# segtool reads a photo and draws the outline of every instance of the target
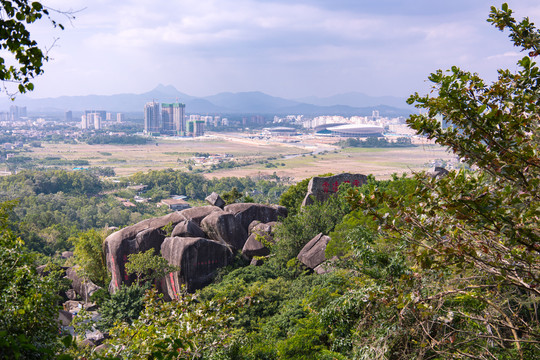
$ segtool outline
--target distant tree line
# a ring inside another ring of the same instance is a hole
[[[411,139],[407,137],[399,137],[394,140],[396,141],[391,141],[386,138],[369,137],[364,140],[357,138],[349,138],[345,140],[339,142],[335,145],[341,146],[343,148],[351,147],[370,148],[380,148],[403,147],[415,147],[416,145],[412,144]]]

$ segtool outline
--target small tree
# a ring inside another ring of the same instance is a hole
[[[137,278],[137,285],[141,285],[142,282],[149,282],[163,277],[168,273],[175,271],[178,271],[178,268],[170,265],[166,259],[158,255],[154,255],[154,249],[152,248],[148,250],[149,251],[128,255],[128,261],[125,266],[127,274],[135,274]]]

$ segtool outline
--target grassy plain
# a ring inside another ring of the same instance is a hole
[[[48,157],[56,157],[67,160],[87,160],[91,166],[112,167],[119,176],[126,176],[136,172],[169,168],[189,171],[187,161],[193,158],[195,153],[228,154],[232,155],[231,160],[250,165],[229,169],[221,169],[210,171],[207,166],[192,163],[193,169],[205,169],[203,173],[206,177],[245,176],[252,176],[275,173],[279,176],[288,176],[297,181],[307,177],[324,173],[354,172],[374,175],[381,179],[389,178],[392,174],[430,169],[435,159],[451,160],[455,158],[438,145],[422,144],[413,148],[350,148],[342,149],[329,145],[318,145],[311,143],[294,144],[232,137],[206,137],[202,138],[177,140],[159,139],[157,144],[139,145],[114,145],[58,144],[44,143],[42,148],[34,148],[31,157],[41,159]]]

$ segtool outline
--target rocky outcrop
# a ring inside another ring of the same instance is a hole
[[[367,176],[360,174],[343,173],[343,174],[325,177],[314,177],[309,181],[307,193],[303,201],[302,206],[310,205],[314,203],[315,201],[322,202],[326,201],[329,197],[337,192],[340,184],[347,183],[354,187],[363,185],[367,183]]]
[[[216,211],[221,212],[224,210],[216,206],[208,205],[209,206],[196,207],[180,211],[180,213],[186,220],[190,220],[200,226],[201,221],[207,216]]]
[[[253,221],[257,220],[263,223],[275,222],[276,221],[287,216],[287,210],[285,207],[277,205],[270,205],[251,203],[238,203],[234,204],[228,205],[223,209],[227,212],[234,214],[236,218],[247,232],[249,226]]]
[[[202,229],[194,222],[190,220],[185,220],[178,223],[173,230],[170,237],[204,237],[206,236]]]
[[[146,220],[118,231],[108,236],[104,243],[104,250],[107,261],[107,266],[112,275],[109,291],[114,292],[122,283],[130,284],[135,280],[135,276],[126,274],[125,265],[130,254],[146,251],[153,248],[156,254],[160,254],[173,265],[180,266],[182,270],[178,273],[173,273],[174,281],[170,276],[161,281],[162,291],[172,298],[178,294],[180,284],[185,284],[190,292],[209,283],[217,269],[228,264],[234,251],[243,249],[248,238],[248,228],[266,236],[270,236],[272,227],[278,219],[287,215],[287,209],[281,206],[246,203],[227,205],[224,209],[211,205],[192,208],[173,213],[163,217]],[[267,254],[268,250],[260,242],[256,242],[256,236],[254,231],[253,239],[246,250],[247,254]],[[174,226],[169,238],[163,228],[166,224]]]
[[[215,275],[217,270],[229,264],[232,259],[233,254],[229,247],[215,241],[203,238],[193,238],[169,237],[163,242],[161,254],[172,265],[179,267],[180,271],[169,273],[162,281],[162,290],[171,300],[179,297],[182,285],[186,285],[187,291],[192,292],[203,287],[211,282]]]
[[[104,246],[104,251],[106,258],[108,270],[111,272],[112,278],[109,288],[109,292],[115,292],[123,282],[129,284],[135,279],[134,275],[130,276],[125,272],[125,264],[128,259],[128,255],[146,251],[153,248],[158,255],[166,235],[162,228],[167,225],[175,226],[181,221],[189,220],[180,212],[175,212],[162,217],[144,220],[134,225],[122,229],[110,235],[105,239]]]
[[[310,269],[314,269],[321,264],[326,260],[325,253],[326,247],[331,238],[320,233],[307,243],[297,256],[298,260]]]
[[[249,227],[250,231],[250,235],[244,245],[242,252],[243,255],[250,259],[256,256],[266,256],[270,254],[270,250],[260,241],[273,243],[273,226],[275,226],[276,222],[262,223],[258,222],[252,222]]]
[[[78,271],[80,272],[80,266],[75,266],[70,268],[66,272],[66,277],[72,281],[71,285],[74,291],[86,302],[88,302],[92,294],[101,288],[88,279],[82,278],[84,277],[79,276]]]
[[[247,232],[238,219],[234,214],[227,212],[213,212],[202,220],[201,225],[202,230],[205,232],[208,238],[219,242],[223,244],[227,244],[236,250],[242,249],[247,238]]]
[[[223,209],[226,204],[224,200],[215,192],[212,192],[209,196],[204,199],[211,205],[216,206],[222,209]]]

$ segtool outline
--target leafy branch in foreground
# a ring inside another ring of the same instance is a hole
[[[540,161],[539,154],[540,70],[530,56],[524,56],[518,63],[519,71],[499,70],[498,80],[489,85],[476,75],[453,66],[449,72],[438,71],[430,76],[435,96],[412,95],[408,102],[426,110],[426,114],[410,116],[408,123],[413,129],[451,150],[463,161],[470,165],[473,171],[453,171],[443,178],[433,179],[418,173],[416,190],[410,195],[390,193],[375,188],[368,195],[351,192],[351,200],[363,213],[376,218],[382,234],[398,243],[405,242],[414,273],[406,281],[423,286],[410,286],[403,295],[399,319],[409,319],[416,329],[416,344],[420,344],[426,357],[487,359],[513,357],[524,359],[537,358],[540,351],[540,324],[537,311],[540,292]],[[527,18],[517,23],[507,5],[500,10],[493,8],[488,20],[501,30],[508,29],[515,45],[532,52],[528,55],[536,56],[540,47],[540,33]],[[450,126],[444,129],[438,119],[440,115]]]

